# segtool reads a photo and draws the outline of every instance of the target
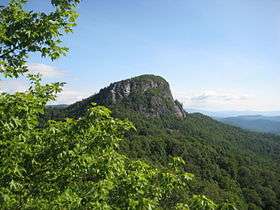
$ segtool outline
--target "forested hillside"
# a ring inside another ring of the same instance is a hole
[[[162,78],[151,75],[146,75],[111,84],[95,95],[89,98],[71,105],[64,109],[48,108],[45,118],[58,119],[62,120],[66,117],[78,118],[84,114],[86,109],[94,102],[108,107],[113,110],[113,116],[122,119],[128,119],[134,123],[137,131],[128,133],[125,141],[121,143],[120,151],[132,158],[140,158],[160,167],[167,166],[169,156],[181,156],[187,163],[186,170],[197,175],[194,183],[189,186],[194,193],[207,195],[218,202],[229,200],[235,203],[239,209],[262,209],[273,210],[280,209],[280,137],[250,132],[221,123],[201,114],[188,114],[183,111],[181,104],[173,99],[167,82]]]

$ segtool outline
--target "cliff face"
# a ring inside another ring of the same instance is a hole
[[[67,108],[73,110],[75,105],[81,108],[83,108],[91,102],[96,102],[97,104],[104,105],[111,108],[117,107],[121,107],[138,112],[146,116],[150,116],[157,117],[168,114],[175,115],[179,118],[184,118],[186,114],[181,105],[181,104],[174,100],[172,95],[170,89],[168,82],[161,77],[152,75],[144,75],[136,77],[130,79],[124,80],[110,84],[108,87],[101,89],[99,93],[91,97],[80,102],[74,104]]]

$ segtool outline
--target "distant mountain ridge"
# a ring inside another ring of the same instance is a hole
[[[230,125],[236,126],[253,131],[262,132],[267,133],[280,134],[280,116],[271,116],[273,117],[258,115],[245,115],[243,116],[232,117],[224,118],[217,118],[217,120]]]
[[[206,110],[200,109],[186,108],[186,111],[192,113],[201,113],[211,117],[220,118],[234,117],[241,116],[245,116],[260,115],[269,117],[276,116],[280,116],[280,111],[252,111],[248,110],[240,111],[231,110],[221,111],[216,111]]]

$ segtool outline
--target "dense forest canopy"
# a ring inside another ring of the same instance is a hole
[[[167,91],[160,86],[150,85],[155,83],[160,79],[156,76],[148,75],[134,78],[112,84],[91,97],[61,109],[47,108],[47,118],[60,119],[71,117],[81,117],[91,102],[95,102],[108,107],[113,110],[113,116],[122,119],[128,119],[134,123],[138,131],[128,133],[125,140],[121,144],[120,151],[134,159],[143,159],[159,167],[166,167],[170,156],[180,156],[187,162],[186,170],[196,174],[196,178],[190,185],[191,191],[200,194],[204,194],[216,201],[220,202],[228,200],[236,204],[239,209],[279,209],[280,187],[280,136],[261,134],[247,131],[221,123],[201,114],[187,114],[182,118],[178,117],[174,112],[172,100]],[[112,88],[120,85],[127,86],[129,80],[132,87],[151,87],[143,91],[130,91],[129,96],[119,88],[119,97],[118,101],[112,101]],[[158,115],[158,107],[169,109],[165,104],[171,104],[171,108],[162,115]],[[155,101],[161,101],[161,104],[153,103]]]

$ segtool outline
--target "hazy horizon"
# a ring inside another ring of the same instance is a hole
[[[249,116],[253,116],[258,115],[266,117],[273,117],[280,116],[280,111],[278,110],[271,111],[255,110],[209,110],[199,109],[185,108],[186,111],[190,113],[201,113],[211,117],[224,118],[230,117]]]

